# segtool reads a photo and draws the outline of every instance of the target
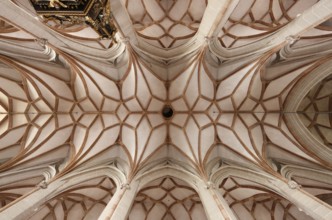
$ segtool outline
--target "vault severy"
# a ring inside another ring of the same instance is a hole
[[[298,110],[300,116],[302,121],[312,134],[323,143],[329,147],[331,147],[331,113],[330,115],[331,109],[331,96],[332,90],[331,75],[318,83],[315,87],[310,90],[301,103]]]
[[[318,170],[328,176],[331,168],[327,146],[322,145],[320,149],[327,152],[325,157],[303,144],[293,132],[294,128],[290,126],[285,114],[297,114],[296,111],[286,112],[287,102],[297,83],[314,74],[316,69],[327,63],[330,58],[329,30],[318,26],[332,13],[319,10],[323,7],[331,9],[329,1],[271,1],[264,5],[265,11],[258,9],[259,1],[253,1],[247,5],[242,1],[208,2],[206,7],[198,7],[196,1],[186,1],[177,8],[174,1],[109,1],[119,31],[115,38],[117,42],[86,38],[85,25],[61,30],[48,27],[42,23],[26,2],[14,0],[4,3],[9,11],[0,10],[2,18],[1,45],[1,108],[5,109],[1,115],[1,175],[17,175],[1,187],[4,214],[17,215],[10,211],[24,202],[24,196],[37,196],[36,203],[23,207],[18,216],[61,218],[59,213],[110,216],[118,220],[120,209],[113,209],[122,198],[132,197],[126,214],[139,213],[140,217],[157,215],[159,206],[164,216],[175,219],[182,214],[188,216],[206,216],[211,219],[219,219],[236,216],[240,219],[279,215],[292,216],[296,219],[309,218],[300,209],[308,206],[291,197],[291,193],[279,190],[285,188],[301,194],[295,181],[303,183],[307,190],[312,183],[317,191],[309,191],[313,195],[305,197],[328,210],[325,202],[330,186],[296,177],[288,180],[280,171],[284,166],[291,165]],[[162,5],[164,15],[160,21],[154,20],[152,24],[163,26],[166,19],[181,25],[188,17],[193,17],[197,26],[194,32],[179,37],[179,43],[152,46],[154,40],[142,29],[142,34],[133,20],[135,13],[144,13],[140,26],[149,26],[151,21],[144,19],[157,4]],[[21,188],[18,178],[32,169],[36,176],[26,188],[32,191],[15,194],[10,189]],[[225,38],[234,30],[243,30],[235,25],[244,25],[249,32],[243,37],[232,35],[236,41],[225,47]],[[24,26],[21,19],[14,19],[10,13],[15,9],[26,10]],[[188,196],[178,197],[172,192],[172,188],[188,189]],[[323,16],[306,20],[298,12],[310,15],[311,11],[316,15],[318,10]],[[166,121],[162,113],[165,106],[171,106],[173,113]],[[249,175],[263,175],[266,181],[259,184]],[[175,21],[173,10],[182,10],[185,16]],[[215,185],[213,176],[223,176],[224,183]],[[100,197],[96,198],[83,188],[100,193]],[[142,12],[131,5],[147,5]],[[153,199],[163,189],[166,197]],[[219,10],[224,17],[213,16],[213,10]],[[306,209],[310,216],[318,217],[319,213]],[[316,47],[327,48],[320,53],[316,51]],[[47,197],[38,197],[41,189]],[[246,169],[246,174],[239,175],[241,169]],[[266,22],[275,17],[279,17],[271,23]],[[327,192],[317,193],[325,187]],[[293,35],[284,37],[290,30]],[[217,215],[212,209],[220,211]],[[104,190],[113,192],[104,194]],[[63,181],[67,183],[61,188]]]

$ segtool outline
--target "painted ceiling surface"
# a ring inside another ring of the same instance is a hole
[[[107,164],[116,164],[129,182],[139,174],[160,164],[176,164],[207,182],[214,171],[223,166],[236,166],[266,173],[281,179],[280,167],[287,165],[322,170],[332,170],[332,94],[331,27],[332,6],[329,1],[303,0],[109,0],[114,21],[118,31],[114,39],[100,39],[97,33],[87,24],[41,19],[27,0],[0,0],[0,182],[9,173],[30,170],[32,174],[0,186],[0,205],[2,212],[46,181],[42,172],[52,166],[53,174],[46,182],[51,182],[80,171]],[[137,193],[128,219],[207,219],[198,194],[186,183],[173,177],[165,177],[151,182]],[[238,177],[229,176],[217,187],[238,219],[313,219],[296,208],[291,202],[263,186]],[[92,219],[101,213],[114,194],[116,186],[112,178],[100,177],[82,183],[61,193],[46,202],[28,219]],[[292,177],[304,190],[331,205],[332,185],[301,176]],[[171,106],[174,113],[170,118],[163,118],[162,111],[165,106]]]

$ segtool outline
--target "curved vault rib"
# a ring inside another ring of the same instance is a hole
[[[102,177],[86,181],[81,183],[74,187],[65,191],[53,198],[37,210],[29,219],[36,219],[54,218],[52,219],[65,218],[80,219],[84,217],[87,218],[92,218],[99,215],[112,197],[116,190],[116,186],[113,180],[107,177]]]
[[[173,1],[165,0],[157,2],[151,1],[147,4],[143,1],[127,1],[123,4],[125,4],[136,32],[138,36],[144,38],[144,40],[157,47],[165,48],[169,49],[170,48],[176,47],[184,43],[194,35],[197,31],[208,1]],[[181,32],[175,31],[181,29]]]
[[[289,126],[289,115],[294,115],[297,108],[292,109],[289,105],[290,100],[300,101],[313,85],[307,86],[299,92],[297,87],[306,76],[314,77],[319,70],[321,78],[329,70],[330,34],[329,22],[316,26],[331,15],[331,3],[327,1],[274,1],[233,1],[200,1],[197,8],[198,1],[147,0],[137,1],[111,1],[114,17],[123,29],[123,41],[115,45],[84,45],[83,39],[56,32],[35,19],[26,8],[21,10],[17,19],[12,13],[26,3],[16,0],[2,2],[8,11],[0,10],[4,21],[12,19],[14,25],[22,26],[24,19],[26,31],[0,21],[0,61],[0,171],[4,173],[50,165],[54,166],[54,175],[45,179],[33,180],[22,194],[10,194],[22,186],[14,184],[12,188],[3,190],[3,200],[2,215],[26,216],[27,213],[34,218],[63,215],[98,215],[118,213],[117,204],[123,204],[128,195],[134,198],[134,190],[138,191],[131,214],[129,207],[127,214],[132,217],[136,213],[153,218],[158,211],[155,207],[161,208],[163,217],[178,218],[180,212],[189,219],[204,215],[203,206],[207,210],[216,209],[218,213],[207,213],[207,216],[228,216],[222,206],[229,208],[227,204],[243,218],[258,217],[264,213],[270,217],[278,217],[276,210],[284,212],[284,216],[300,219],[302,215],[291,202],[300,207],[309,207],[289,195],[284,195],[278,191],[289,192],[286,184],[287,180],[280,175],[280,168],[287,163],[319,169],[330,169],[328,150],[322,144],[311,150],[293,131],[300,125]],[[213,178],[224,165],[246,167],[256,171],[253,175],[267,177],[260,185],[234,175],[238,172],[234,168],[221,185]],[[72,182],[71,176],[79,177],[100,166],[111,166],[125,178],[116,186],[111,179],[89,174],[94,177],[91,184]],[[294,194],[305,196],[328,211],[328,206],[311,195],[316,195],[325,201],[329,201],[331,188],[319,185],[315,189],[323,193],[305,194],[302,189],[293,189]],[[175,39],[163,44],[168,49],[153,47],[147,42],[158,28],[162,29],[160,35],[172,35],[172,31],[177,29]],[[175,167],[193,177],[188,183],[189,187],[169,176]],[[161,179],[147,186],[141,185],[149,179],[159,166],[169,171],[160,173]],[[311,192],[316,183],[297,177],[296,181],[304,183],[305,190]],[[173,113],[168,119],[161,116],[164,105],[172,107]],[[43,201],[38,201],[29,206],[23,198],[36,198],[42,194]],[[83,36],[86,30],[81,27],[72,27],[73,33]],[[214,38],[221,30],[225,33],[221,36],[225,49]],[[188,197],[173,192],[173,187],[188,192]],[[25,210],[21,213],[12,213],[14,209],[23,205]],[[215,204],[210,208],[204,203],[209,197]],[[165,193],[163,199],[155,196],[160,188]],[[128,14],[137,19],[136,26],[132,26]],[[310,216],[321,216],[318,210],[310,210]],[[245,29],[249,37],[244,39],[238,34]],[[101,198],[95,198],[92,192],[103,191]],[[302,36],[289,38],[286,45],[285,38],[291,33]],[[225,37],[234,36],[235,42],[226,42]],[[294,17],[306,7],[311,8],[298,17]],[[162,8],[163,13],[159,15],[152,10]],[[226,201],[220,196],[219,188],[222,188]],[[141,32],[142,37],[137,37],[135,31]],[[234,59],[243,56],[249,56],[241,60]],[[147,7],[139,11],[139,5]],[[37,206],[37,211],[28,213]],[[111,207],[105,208],[107,202]]]
[[[323,64],[313,69],[311,73],[299,81],[291,91],[287,98],[285,105],[285,111],[292,112],[296,112],[298,109],[301,102],[306,95],[308,91],[312,88],[318,83],[326,77],[330,75],[330,62],[328,58]],[[331,166],[330,161],[331,154],[331,150],[314,137],[310,132],[304,125],[297,114],[286,114],[285,117],[286,118],[288,127],[301,144],[310,151],[319,156],[327,165]]]
[[[198,195],[195,191],[182,181],[175,178],[169,177],[164,178],[156,180],[150,183],[143,188],[138,193],[136,197],[132,208],[129,214],[129,219],[144,219],[155,218],[166,219],[164,218],[173,219],[191,219],[196,218],[203,219],[207,219],[206,215]]]
[[[249,55],[262,54],[267,51],[285,44],[289,41],[293,41],[293,38],[302,34],[306,31],[324,22],[327,18],[331,17],[332,5],[330,1],[324,0],[326,1],[320,1],[318,2],[308,9],[304,11],[297,17],[278,31],[269,35],[262,39],[258,41],[251,43],[246,43],[240,47],[234,48],[225,48],[221,46],[218,39],[213,39],[210,45],[210,49],[212,53],[213,53],[222,60],[227,60],[240,58],[244,58]],[[300,3],[303,1],[297,1]]]

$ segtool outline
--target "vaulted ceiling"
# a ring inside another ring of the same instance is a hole
[[[130,182],[137,174],[163,161],[175,162],[206,181],[215,168],[227,164],[265,172],[282,179],[279,169],[284,165],[294,165],[323,170],[332,170],[332,96],[331,27],[332,5],[330,1],[305,0],[110,0],[113,19],[118,31],[114,39],[103,39],[87,24],[43,19],[37,14],[28,0],[1,0],[0,16],[0,174],[38,167],[56,166],[53,181],[78,170],[82,170],[116,161]],[[148,185],[138,193],[129,218],[153,219],[153,215],[165,219],[179,219],[182,211],[188,220],[206,217],[196,192],[176,178],[165,177]],[[261,186],[240,179],[229,177],[218,187],[239,219],[269,219],[262,213],[269,213],[270,219],[305,219],[290,202]],[[113,179],[101,178],[77,186],[46,202],[32,219],[63,219],[63,216],[81,218],[79,213],[90,216],[100,213],[112,196]],[[3,211],[10,202],[17,201],[42,181],[36,173],[23,184],[19,181],[0,185],[0,206]],[[306,187],[327,190],[308,192],[331,204],[331,185],[299,177],[294,178]],[[162,116],[163,106],[171,106],[174,113],[169,119]],[[84,187],[97,191],[97,195],[91,195]],[[184,194],[176,195],[175,189],[181,189]],[[158,204],[151,207],[151,200]],[[242,189],[247,193],[236,193]]]

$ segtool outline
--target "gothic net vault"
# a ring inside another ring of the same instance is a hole
[[[0,0],[0,219],[67,220],[179,220],[307,220],[332,220],[332,0],[58,0]],[[44,16],[37,14],[33,4],[56,10],[75,10],[92,1],[97,4],[90,9],[97,13],[82,17]]]

